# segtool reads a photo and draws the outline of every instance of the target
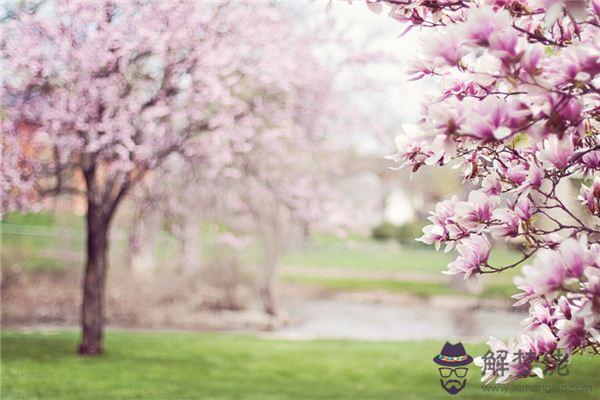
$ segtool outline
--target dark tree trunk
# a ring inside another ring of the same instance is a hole
[[[108,235],[110,219],[110,214],[104,211],[102,205],[98,205],[89,200],[87,214],[87,259],[83,284],[83,299],[81,312],[82,330],[82,341],[78,349],[80,355],[94,355],[102,353],[102,342],[104,323],[104,304],[108,249]]]

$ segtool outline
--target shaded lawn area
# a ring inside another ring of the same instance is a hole
[[[347,341],[291,341],[269,340],[243,335],[175,333],[108,333],[106,343],[106,354],[99,358],[83,358],[73,355],[78,335],[73,332],[53,334],[2,332],[2,399],[9,399],[330,399],[448,399],[449,395],[441,389],[433,357],[441,348],[442,342],[375,343]],[[600,390],[597,372],[600,360],[578,355],[569,367],[570,375],[563,377],[551,376],[541,380],[528,380],[525,384],[546,387],[566,386],[569,390],[536,393],[528,392],[484,392],[478,382],[479,371],[472,367],[469,373],[470,381],[458,397],[473,399],[596,399]],[[471,355],[483,355],[486,346],[465,344]],[[592,386],[592,391],[577,392],[571,385]]]

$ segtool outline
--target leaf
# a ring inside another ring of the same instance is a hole
[[[518,133],[513,136],[512,147],[515,148],[521,147],[523,146],[527,146],[529,142],[529,138],[525,133],[521,132],[519,133]]]

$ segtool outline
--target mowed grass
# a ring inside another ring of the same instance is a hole
[[[436,252],[432,247],[415,245],[414,247],[403,247],[394,242],[380,242],[369,240],[352,244],[336,243],[322,244],[318,242],[311,246],[290,251],[283,258],[282,263],[287,266],[313,268],[328,268],[383,271],[406,272],[439,273],[444,270],[447,264],[457,256],[453,253]],[[511,264],[519,259],[519,254],[511,250],[499,248],[493,251],[490,258],[491,265],[499,266]]]
[[[51,270],[80,267],[84,259],[84,244],[83,219],[71,214],[27,213],[6,213],[3,217],[0,227],[2,246],[1,260],[3,268],[9,267],[33,271],[38,270]]]
[[[405,293],[413,295],[426,297],[450,295],[468,295],[442,282],[414,281],[383,279],[373,279],[335,278],[308,276],[285,275],[284,279],[289,282],[314,286],[335,291],[352,291],[357,292],[382,291],[396,293]],[[501,298],[508,299],[513,295],[519,292],[512,283],[502,280],[496,282],[488,279],[486,283],[484,283],[482,292],[471,295],[483,298]]]
[[[399,343],[380,343],[345,341],[288,341],[261,339],[251,336],[219,334],[149,333],[108,333],[106,341],[106,352],[102,357],[84,358],[74,355],[77,333],[29,334],[14,332],[2,332],[2,399],[269,399],[448,399],[449,395],[441,389],[436,365],[431,360],[444,343],[431,341]],[[485,392],[479,382],[479,370],[471,366],[468,383],[459,396],[470,399],[597,399],[600,388],[597,372],[600,360],[587,356],[576,356],[569,368],[569,375],[564,377],[550,376],[542,380],[529,380],[516,386],[531,385],[542,390],[538,393],[520,391],[506,392]],[[466,345],[467,351],[472,355],[482,355],[486,349],[484,345]],[[485,388],[499,390],[494,385]]]

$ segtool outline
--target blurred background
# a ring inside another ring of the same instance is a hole
[[[308,35],[315,24],[329,24],[329,33],[345,39],[325,41],[316,49],[320,57],[339,59],[335,74],[325,76],[333,89],[325,104],[305,104],[309,111],[332,118],[318,127],[326,127],[336,161],[334,166],[323,151],[325,144],[304,148],[305,165],[299,155],[289,154],[291,161],[299,166],[291,183],[269,178],[268,185],[304,190],[301,185],[326,185],[327,193],[311,189],[305,200],[315,204],[293,207],[285,196],[265,195],[248,176],[219,181],[175,158],[144,181],[120,207],[112,225],[107,298],[107,325],[134,328],[268,331],[281,336],[380,339],[468,337],[483,339],[499,328],[510,334],[520,316],[510,312],[511,276],[469,286],[440,274],[452,257],[415,242],[433,205],[451,193],[461,192],[461,180],[452,172],[425,171],[412,178],[408,172],[392,170],[393,163],[383,158],[395,151],[394,137],[402,132],[401,124],[417,121],[420,101],[427,92],[427,83],[407,82],[403,73],[419,39],[417,35],[398,38],[402,27],[397,22],[366,11],[362,4],[351,7],[340,4],[325,12],[322,4],[285,3],[278,5],[296,16],[297,29],[304,29]],[[64,195],[45,199],[38,213],[7,212],[2,218],[3,325],[74,326],[78,324],[82,270],[85,259],[85,198]],[[341,96],[348,96],[345,113],[325,114],[323,107],[337,107]],[[511,261],[511,249],[501,249],[493,256],[500,262]],[[291,166],[280,161],[271,167],[289,175]],[[326,175],[318,182],[310,181],[313,170]],[[270,157],[275,150],[266,149],[260,158]],[[464,305],[475,311],[465,317]],[[440,305],[451,310],[440,312]],[[418,315],[430,315],[425,321]]]
[[[469,342],[471,353],[482,352],[489,335],[507,338],[519,331],[524,312],[511,306],[515,271],[468,284],[441,274],[453,256],[416,242],[430,210],[447,195],[469,193],[453,170],[422,170],[414,177],[407,171],[396,171],[386,156],[395,152],[394,138],[419,118],[420,102],[436,82],[407,80],[405,73],[422,37],[419,31],[400,37],[403,27],[395,20],[369,12],[364,4],[288,2],[274,4],[291,15],[301,37],[325,28],[330,38],[314,48],[315,64],[325,68],[316,85],[301,89],[299,123],[309,135],[281,139],[278,134],[254,136],[246,142],[226,145],[252,146],[245,156],[226,161],[232,165],[190,164],[180,157],[172,157],[139,184],[120,206],[110,228],[110,250],[106,294],[106,355],[97,360],[80,360],[73,354],[78,336],[85,257],[85,199],[67,194],[44,199],[35,212],[5,212],[1,221],[3,398],[313,398],[440,398],[446,395],[439,387],[432,358],[446,340]],[[491,263],[508,264],[519,257],[508,247],[494,249]],[[76,174],[71,183],[80,188],[85,184]],[[504,394],[484,394],[483,398],[503,398]],[[8,19],[14,3],[2,9]]]

